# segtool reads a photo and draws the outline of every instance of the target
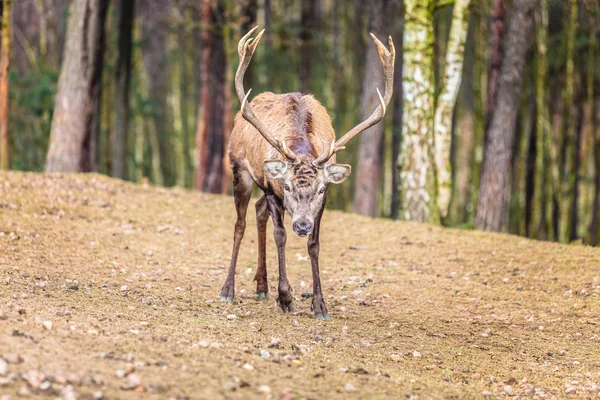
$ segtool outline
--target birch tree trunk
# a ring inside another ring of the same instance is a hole
[[[115,121],[114,134],[112,146],[112,151],[111,176],[123,179],[126,177],[126,154],[129,120],[129,100],[131,73],[132,55],[132,42],[135,0],[128,1],[122,0],[120,5],[119,26],[119,53],[116,71],[116,88]]]
[[[452,189],[452,174],[450,158],[450,150],[452,138],[452,131],[453,113],[461,83],[465,44],[468,32],[469,8],[470,0],[456,0],[454,5],[453,14],[446,54],[445,71],[442,82],[442,90],[438,98],[434,119],[434,153],[435,169],[437,173],[437,207],[442,218],[447,217]]]
[[[12,8],[11,5],[12,0],[3,0],[2,8],[1,23],[2,25],[1,30],[2,38],[0,58],[0,170],[9,170],[8,129],[9,117],[9,72],[11,49],[12,40],[11,23]]]
[[[534,8],[537,0],[515,0],[504,47],[506,51],[503,60],[496,98],[496,103],[485,145],[485,151],[477,213],[475,223],[477,228],[485,230],[501,231],[505,213],[508,178],[510,163],[512,157],[515,128],[525,69],[525,64],[532,24]]]
[[[85,138],[90,136],[94,104],[94,96],[98,95],[100,82],[98,78],[100,75],[97,71],[99,60],[102,56],[100,40],[109,0],[81,0],[72,2],[69,8],[69,13],[65,54],[58,84],[58,89],[55,99],[55,108],[51,126],[50,143],[46,161],[46,172],[79,172],[88,161],[89,154],[85,150]]]
[[[432,18],[432,0],[405,0],[405,17],[403,41],[404,42],[403,83],[404,104],[403,109],[403,135],[400,156],[397,161],[400,174],[401,211],[400,215],[401,219],[423,222],[433,221],[438,219],[434,194],[435,186],[431,152],[433,147],[434,97],[434,61],[433,57],[434,41]]]

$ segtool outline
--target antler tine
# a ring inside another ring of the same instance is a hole
[[[238,68],[235,77],[235,84],[236,92],[241,103],[241,111],[242,115],[249,123],[255,127],[268,143],[277,150],[290,161],[297,162],[298,158],[286,145],[284,141],[276,139],[276,137],[270,133],[266,126],[256,117],[248,101],[248,97],[252,89],[245,93],[243,85],[243,81],[245,73],[249,65],[255,50],[264,32],[264,28],[255,38],[250,37],[259,26],[255,26],[245,35],[241,38],[238,44],[238,53],[240,58]]]
[[[328,152],[320,155],[314,162],[315,165],[322,166],[335,153],[345,148],[345,144],[360,133],[381,121],[385,115],[387,107],[391,99],[393,92],[394,69],[395,55],[395,49],[391,35],[388,39],[389,49],[379,41],[375,35],[371,33],[371,36],[375,44],[382,63],[384,72],[385,88],[383,97],[376,87],[380,103],[379,105],[367,119],[352,129],[335,142],[331,147]]]

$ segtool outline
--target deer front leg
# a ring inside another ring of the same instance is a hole
[[[252,187],[252,180],[247,171],[236,169],[234,167],[234,201],[237,213],[237,220],[235,225],[234,242],[228,275],[222,289],[220,299],[221,302],[232,302],[235,294],[235,272],[240,245],[245,231],[246,223],[245,218],[248,205],[250,200]]]
[[[269,214],[268,205],[266,196],[262,196],[256,203],[256,215],[258,235],[258,260],[257,271],[255,276],[255,280],[257,283],[257,298],[261,300],[266,298],[268,293],[268,283],[266,265],[266,231]]]
[[[308,239],[308,251],[311,261],[313,281],[313,293],[311,309],[312,309],[317,319],[324,320],[330,320],[324,300],[321,287],[319,268],[319,260],[320,244],[319,239],[321,218],[324,210],[324,206],[320,211],[315,219],[314,228]]]
[[[267,198],[269,211],[274,224],[274,237],[277,247],[279,267],[279,282],[278,289],[279,295],[277,301],[284,312],[289,311],[293,311],[293,297],[291,293],[292,290],[287,277],[285,261],[285,248],[287,237],[284,225],[284,209],[280,199],[273,195],[269,195]]]

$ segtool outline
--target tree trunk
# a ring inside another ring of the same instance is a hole
[[[515,0],[504,47],[506,51],[502,64],[501,74],[499,79],[494,111],[487,136],[488,140],[485,144],[485,152],[476,220],[476,226],[480,229],[495,231],[501,230],[505,212],[508,176],[513,149],[515,126],[519,106],[527,53],[532,23],[535,0]]]
[[[76,172],[89,170],[92,163],[90,158],[95,152],[95,143],[91,135],[95,100],[98,95],[101,82],[101,58],[103,57],[101,44],[108,5],[108,0],[80,0],[72,3],[69,9],[66,48],[58,84],[58,89],[55,100],[55,108],[51,127],[50,142],[46,163],[46,172]]]
[[[565,116],[563,122],[563,145],[561,150],[563,155],[563,162],[562,193],[560,205],[560,225],[559,238],[561,242],[565,242],[575,239],[576,232],[572,232],[573,221],[571,221],[573,214],[573,209],[576,205],[574,200],[577,182],[576,160],[578,156],[576,145],[577,139],[576,124],[573,111],[575,106],[574,102],[575,98],[575,39],[577,27],[578,7],[578,0],[569,0],[569,18],[566,30],[566,64],[564,98],[565,106]]]
[[[597,43],[597,16],[598,10],[597,3],[592,3],[589,14],[590,16],[590,25],[588,59],[587,93],[590,110],[590,131],[593,142],[594,178],[592,216],[589,228],[589,241],[591,245],[596,246],[600,235],[600,137],[597,131],[597,108],[595,96],[595,76]]]
[[[245,0],[242,2],[241,19],[242,17],[241,30],[241,36],[245,35],[250,29],[257,25],[257,20],[258,4],[257,0]],[[254,63],[251,62],[245,75],[245,84],[247,88],[253,88],[253,79],[254,71],[253,69]]]
[[[488,81],[487,110],[486,123],[486,134],[489,129],[490,122],[493,116],[496,104],[496,99],[503,61],[504,47],[503,49],[504,33],[505,29],[504,24],[505,9],[504,8],[504,0],[492,0],[491,29],[490,49],[491,47]]]
[[[2,0],[1,29],[2,38],[0,54],[0,170],[8,170],[10,166],[9,163],[8,133],[9,121],[9,73],[12,38],[11,26],[12,6],[12,0]]]
[[[314,36],[315,30],[319,25],[319,21],[317,21],[317,0],[302,0],[302,7],[300,27],[300,39],[301,43],[300,54],[299,72],[301,92],[304,93],[312,93],[310,84],[311,80],[311,75],[312,63],[314,55]]]
[[[404,0],[400,0],[395,6],[394,15],[395,23],[394,40],[397,51],[396,58],[394,84],[394,96],[392,102],[393,111],[392,122],[392,160],[391,165],[392,171],[392,182],[391,205],[390,216],[393,220],[399,218],[401,204],[399,183],[400,172],[398,168],[398,160],[400,153],[402,138],[403,108],[403,35],[404,17],[403,12],[404,4]]]
[[[404,48],[403,93],[404,98],[403,115],[403,137],[400,156],[397,162],[400,173],[401,210],[400,217],[407,220],[426,222],[437,220],[433,166],[430,154],[433,148],[434,94],[434,61],[433,57],[434,39],[432,19],[432,1],[405,0],[405,18],[403,42]]]
[[[452,173],[450,159],[450,150],[452,138],[453,113],[461,82],[464,57],[464,49],[468,31],[469,9],[470,0],[456,0],[454,5],[452,21],[448,42],[446,54],[445,70],[442,81],[441,90],[436,107],[434,121],[434,152],[435,170],[437,174],[437,204],[441,218],[447,218],[452,190]]]
[[[374,217],[378,215],[378,198],[380,183],[382,156],[381,151],[384,127],[384,120],[361,134],[360,141],[359,155],[354,203],[354,210],[359,214]],[[383,87],[383,69],[374,43],[368,47],[366,55],[366,65],[362,82],[361,113],[361,120],[366,119],[379,104],[379,99],[375,90],[376,86]],[[370,0],[368,4],[368,18],[369,30],[382,40],[387,34],[386,14],[388,13],[388,0]]]
[[[129,114],[130,106],[129,102],[132,56],[132,41],[134,18],[135,13],[134,10],[135,0],[121,0],[119,20],[119,52],[116,70],[115,124],[112,148],[112,163],[111,176],[123,179],[127,176],[126,167],[126,155],[129,121]]]
[[[162,182],[166,186],[173,186],[176,182],[176,161],[171,128],[168,124],[168,104],[167,99],[169,92],[170,81],[168,52],[169,23],[164,17],[168,14],[170,5],[167,0],[146,0],[139,3],[141,10],[142,18],[141,25],[143,42],[142,53],[145,68],[148,78],[149,99],[152,103],[152,120],[158,146],[158,155]]]
[[[224,168],[223,159],[225,152],[226,85],[227,60],[225,51],[224,30],[224,20],[225,6],[224,1],[220,0],[213,3],[209,0],[203,0],[202,7],[202,86],[198,116],[198,126],[196,137],[197,164],[196,169],[196,188],[210,193],[221,193],[223,185]]]
[[[550,230],[552,225],[550,220],[551,214],[548,204],[548,199],[555,191],[555,185],[559,182],[558,171],[551,156],[552,146],[552,135],[549,118],[548,97],[547,87],[548,83],[548,60],[547,56],[548,30],[548,0],[540,0],[540,4],[536,11],[536,66],[535,70],[536,126],[536,161],[535,159],[537,173],[534,179],[533,222],[531,237],[539,239],[548,239]],[[555,177],[553,171],[557,172]]]

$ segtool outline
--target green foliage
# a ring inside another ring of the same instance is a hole
[[[21,75],[13,68],[10,74],[10,117],[9,124],[10,136],[11,168],[26,171],[43,171],[53,112],[58,76],[58,71],[50,68],[41,68],[38,75],[32,71],[28,71]]]

